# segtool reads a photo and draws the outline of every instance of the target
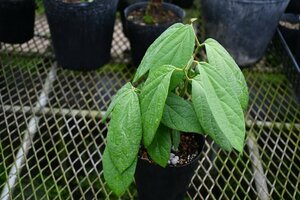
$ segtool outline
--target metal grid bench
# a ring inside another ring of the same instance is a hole
[[[63,200],[72,199],[118,199],[109,189],[103,178],[102,165],[102,157],[107,129],[107,124],[101,123],[101,116],[107,108],[111,98],[122,85],[131,79],[135,69],[128,65],[128,58],[129,44],[122,32],[122,27],[119,21],[116,22],[112,50],[112,62],[96,71],[86,72],[79,72],[64,70],[57,66],[53,54],[46,20],[44,14],[38,14],[36,20],[36,30],[34,39],[22,45],[10,45],[1,43],[0,56],[0,190],[0,200],[17,199],[59,199]],[[277,33],[264,58],[256,65],[243,71],[246,77],[250,92],[250,105],[247,114],[247,138],[243,155],[239,155],[235,152],[228,153],[221,150],[212,142],[208,138],[196,172],[185,199],[300,199],[300,105],[295,100],[291,84],[284,74],[284,69],[291,67],[292,63]],[[137,193],[134,185],[119,199],[137,199]]]

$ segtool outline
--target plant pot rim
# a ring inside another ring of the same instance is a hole
[[[138,159],[143,162],[146,162],[155,166],[165,169],[172,169],[183,168],[196,162],[198,162],[199,159],[203,150],[205,144],[206,136],[201,134],[195,133],[194,133],[198,142],[199,146],[197,155],[189,162],[185,164],[176,166],[168,164],[166,167],[162,167],[156,163],[154,162],[149,162],[149,160],[144,158],[141,158],[139,155]]]
[[[289,13],[285,13],[281,16],[280,21],[286,22],[299,23],[300,23],[300,14]]]
[[[145,1],[147,2],[137,2],[133,4],[130,5],[124,9],[124,14],[126,21],[128,21],[127,18],[130,13],[134,10],[138,8],[142,8],[146,7],[149,2]],[[169,3],[163,2],[162,5],[166,10],[171,10],[170,8],[174,8],[172,11],[179,15],[177,16],[181,18],[184,18],[186,14],[184,10],[180,7],[176,5]],[[142,26],[145,27],[150,27],[157,26],[156,24],[152,25],[153,24],[146,24]],[[169,23],[165,23],[163,24],[158,24],[161,25],[167,24]],[[182,13],[179,13],[180,12]]]
[[[97,0],[93,0],[92,2],[84,2],[72,3],[64,2],[61,0],[47,0],[49,1],[56,2],[54,3],[60,6],[75,8],[83,8],[92,7],[99,2],[101,1]]]
[[[273,4],[280,3],[285,1],[287,0],[230,0],[228,1],[240,3],[257,4]]]
[[[35,1],[33,0],[1,0],[2,7],[4,5],[18,5],[19,7],[20,3],[22,6],[22,4],[35,3]]]

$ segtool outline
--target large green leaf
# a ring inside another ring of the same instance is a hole
[[[143,138],[144,144],[147,148],[151,144],[161,120],[165,103],[168,93],[170,82],[171,77],[175,67],[168,65],[164,65],[157,68],[151,70],[144,86],[142,90],[140,95],[141,103],[141,108],[143,128]]]
[[[121,98],[116,104],[112,114],[108,131],[107,140],[107,147],[110,153],[112,161],[120,173],[126,170],[130,166],[131,166],[137,156],[139,149],[142,137],[142,125],[140,109],[138,96],[133,89]]]
[[[182,83],[183,83],[183,81],[185,74],[183,70],[175,70],[173,74],[172,74],[169,90],[171,91],[175,89],[176,87]]]
[[[191,103],[178,96],[173,93],[170,93],[167,98],[166,103],[163,114],[162,121],[163,124],[173,129],[184,132],[204,133],[201,127],[198,119],[193,107]]]
[[[247,85],[244,77],[242,72],[228,52],[215,40],[210,38],[211,39],[208,39],[204,42],[206,50],[208,61],[211,65],[215,67],[219,70],[221,74],[224,74],[225,78],[225,79],[231,86],[235,94],[236,94],[243,109],[246,109],[248,105],[249,98]]]
[[[206,63],[200,63],[201,65],[197,67],[201,75],[197,75],[192,81],[192,101],[197,115],[201,125],[205,132],[212,137],[215,142],[222,148],[226,150],[230,150],[235,147],[240,153],[243,149],[245,134],[245,128],[244,113],[237,97],[232,89],[230,84],[223,77],[217,69]]]
[[[125,192],[133,181],[134,179],[134,175],[137,163],[137,156],[136,158],[131,165],[123,172],[121,174],[114,164],[111,159],[110,153],[109,152],[107,148],[104,152],[103,157],[103,167],[104,177],[108,185],[117,196],[119,196]]]
[[[102,118],[102,121],[105,122],[107,118],[112,111],[119,100],[123,98],[122,97],[128,93],[132,88],[132,87],[131,83],[129,83],[125,84],[122,88],[121,87],[118,91],[114,96],[105,114]]]
[[[194,31],[192,25],[184,25],[179,23],[175,24],[169,28],[156,39],[146,52],[144,57],[141,62],[140,66],[138,68],[133,81],[134,82],[138,81],[143,75],[147,73],[150,68],[154,68],[159,67],[163,65],[169,64],[175,66],[179,68],[183,68],[188,62],[193,54],[194,47],[195,41]]]
[[[151,145],[148,146],[147,151],[149,154],[152,160],[156,162],[159,165],[163,167],[164,167],[167,165],[169,158],[170,160],[171,144],[171,136],[170,129],[169,129],[163,125],[160,125],[151,144]]]

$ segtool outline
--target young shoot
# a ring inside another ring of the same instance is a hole
[[[221,148],[228,151],[235,149],[239,152],[243,151],[245,132],[244,112],[248,104],[248,91],[245,79],[240,69],[226,50],[215,39],[208,39],[201,43],[197,37],[192,24],[177,23],[168,28],[148,49],[139,66],[132,82],[124,85],[117,93],[113,99],[106,113],[105,118],[112,113],[107,136],[107,145],[104,153],[103,162],[104,176],[109,186],[117,195],[122,195],[133,181],[139,152],[141,145],[145,148],[151,160],[162,167],[166,167],[170,158],[171,149],[177,151],[180,146],[180,133],[207,135]],[[199,60],[195,58],[195,54],[202,49],[206,52],[205,60]],[[137,88],[132,85],[143,82]]]

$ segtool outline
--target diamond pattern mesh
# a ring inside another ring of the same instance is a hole
[[[109,189],[103,178],[102,165],[102,154],[104,149],[107,124],[101,123],[101,116],[107,108],[111,98],[120,87],[132,78],[135,69],[128,65],[129,59],[128,53],[130,46],[122,31],[122,26],[119,20],[115,24],[114,38],[111,53],[113,58],[111,63],[95,71],[87,72],[76,72],[62,69],[56,64],[50,44],[48,27],[44,14],[38,14],[36,18],[36,29],[34,39],[22,45],[11,45],[1,43],[0,56],[0,178],[0,199],[45,199],[49,200],[56,199],[64,200],[69,199],[118,199]],[[292,63],[276,34],[265,57],[256,65],[243,70],[247,80],[250,92],[250,104],[247,114],[247,139],[245,143],[244,153],[240,155],[235,152],[223,152],[208,137],[196,172],[186,195],[186,199],[300,199],[300,106],[295,99],[292,86],[284,72],[286,68],[292,68]],[[130,188],[120,199],[138,199],[134,183]]]

